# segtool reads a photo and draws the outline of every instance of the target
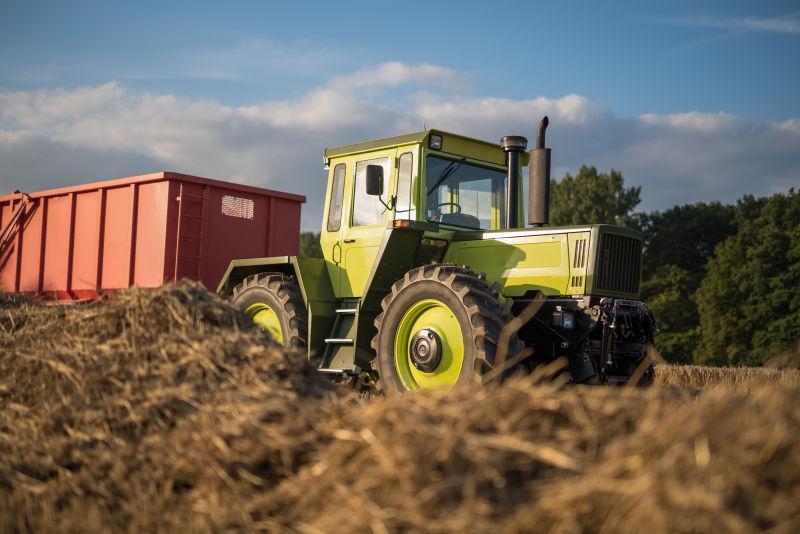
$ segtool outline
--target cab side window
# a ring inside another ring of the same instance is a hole
[[[368,195],[366,191],[366,173],[367,165],[380,165],[383,167],[384,179],[384,184],[389,184],[390,170],[390,157],[386,157],[356,162],[353,201],[352,222],[351,227],[362,226],[374,226],[383,224],[385,215],[385,208],[381,203],[378,196]],[[386,192],[388,188],[384,186]]]
[[[413,182],[412,178],[413,168],[413,154],[408,152],[401,155],[399,159],[396,209],[396,213],[407,219],[415,219],[416,216],[413,199]]]
[[[327,230],[330,232],[335,232],[339,230],[341,225],[341,219],[343,204],[343,199],[345,176],[346,169],[345,164],[337,164],[334,169],[327,222]]]

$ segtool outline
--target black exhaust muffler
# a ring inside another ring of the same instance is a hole
[[[549,223],[550,172],[551,150],[545,147],[545,132],[550,120],[546,116],[541,120],[538,130],[535,150],[530,150],[529,187],[527,223],[533,226],[542,226]]]

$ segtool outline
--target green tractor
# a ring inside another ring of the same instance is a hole
[[[279,257],[234,260],[217,289],[285,348],[303,352],[320,371],[342,376],[376,379],[386,392],[449,387],[532,368],[565,357],[571,381],[578,383],[620,383],[652,380],[653,371],[647,351],[657,330],[652,314],[638,298],[642,250],[641,234],[612,224],[548,228],[550,152],[545,146],[546,116],[539,126],[536,148],[528,152],[525,137],[505,136],[499,145],[437,130],[432,130],[324,150],[324,161],[329,173],[320,241],[325,258]],[[530,163],[526,229],[523,206],[522,168]]]

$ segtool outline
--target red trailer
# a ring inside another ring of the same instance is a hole
[[[25,194],[0,195],[0,289],[63,301],[95,299],[108,292],[129,287],[157,287],[168,281],[186,278],[199,280],[213,291],[231,260],[237,258],[294,255],[298,254],[302,196],[171,172],[151,174]]]

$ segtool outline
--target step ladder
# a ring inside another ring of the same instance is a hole
[[[185,184],[181,182],[178,199],[178,219],[176,251],[174,271],[174,281],[184,277],[201,280],[203,275],[204,260],[204,240],[208,215],[207,210],[209,190],[208,186],[202,186],[202,195],[193,194]]]
[[[325,345],[320,369],[341,369],[345,362],[352,361],[355,349],[355,339],[357,328],[358,309],[359,299],[342,299],[336,307],[334,321],[331,331],[331,337],[325,338]]]

